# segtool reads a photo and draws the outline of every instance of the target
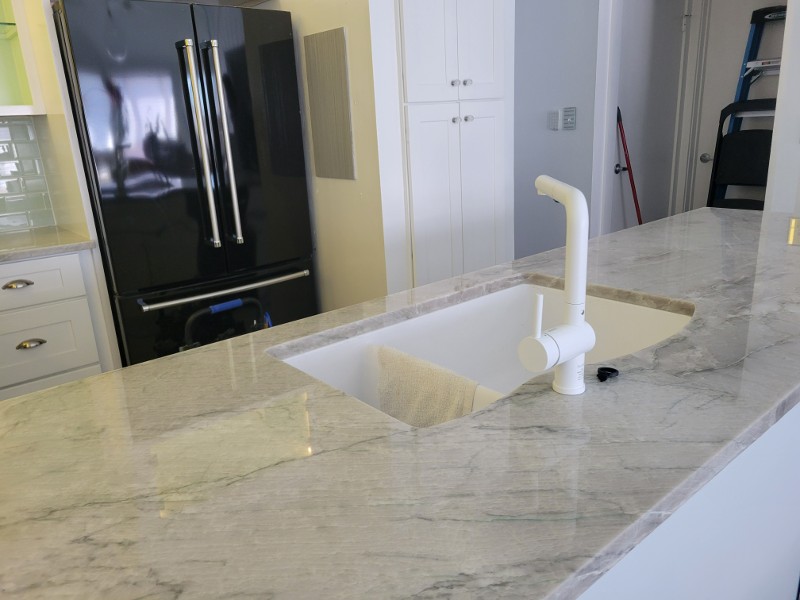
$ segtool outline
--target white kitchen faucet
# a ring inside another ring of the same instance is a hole
[[[519,344],[518,355],[524,367],[532,372],[541,372],[556,366],[553,389],[560,394],[575,395],[585,392],[584,374],[585,354],[594,347],[596,339],[593,328],[585,320],[588,248],[588,212],[586,200],[582,191],[543,174],[535,180],[535,186],[539,194],[549,196],[564,206],[566,210],[567,224],[565,270],[565,299],[563,324],[541,333],[543,297],[538,294],[534,317],[534,335],[525,337]]]

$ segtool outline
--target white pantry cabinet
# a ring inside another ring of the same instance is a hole
[[[418,286],[511,260],[513,256],[513,130],[509,117],[513,111],[513,22],[514,0],[399,0],[401,11],[402,70],[405,92],[406,176],[413,285]]]
[[[101,372],[98,351],[80,261],[77,253],[21,261],[0,265],[0,400]]]
[[[503,101],[484,101],[420,104],[407,104],[407,125],[409,160],[409,190],[411,211],[415,285],[421,285],[493,265],[506,259],[504,251],[507,217],[504,150],[505,123]]]
[[[402,0],[402,15],[405,94],[407,102],[470,100],[486,98],[501,98],[504,94],[504,0]]]

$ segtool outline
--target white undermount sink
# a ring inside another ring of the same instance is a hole
[[[544,295],[543,327],[547,329],[558,323],[563,309],[563,291],[530,284],[522,284],[512,287],[291,357],[285,362],[379,409],[381,405],[377,392],[377,369],[376,346],[388,346],[453,371],[497,392],[492,400],[509,393],[536,375],[523,368],[517,356],[517,347],[521,339],[532,332],[534,299],[536,292]],[[589,295],[586,302],[587,320],[595,330],[597,341],[593,350],[587,354],[586,364],[606,362],[651,346],[679,332],[690,320],[691,316]],[[476,401],[473,411],[484,408],[486,403]]]

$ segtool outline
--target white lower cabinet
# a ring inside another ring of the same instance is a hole
[[[605,574],[581,596],[579,600],[719,600],[793,600],[797,597],[800,574],[800,473],[798,462],[800,455],[800,405],[795,407],[745,450]]]
[[[0,265],[0,400],[100,372],[98,351],[78,254],[69,254]]]
[[[493,265],[511,258],[506,251],[511,197],[507,182],[504,154],[505,140],[504,101],[462,102],[407,105],[408,157],[411,220],[415,287],[421,285]]]

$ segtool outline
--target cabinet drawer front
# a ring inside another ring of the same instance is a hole
[[[30,306],[84,295],[85,291],[79,259],[77,254],[64,255],[4,264],[0,264],[0,311]]]
[[[85,297],[54,304],[0,314],[0,388],[84,366],[99,361],[89,310]],[[17,349],[26,342],[29,347]]]

